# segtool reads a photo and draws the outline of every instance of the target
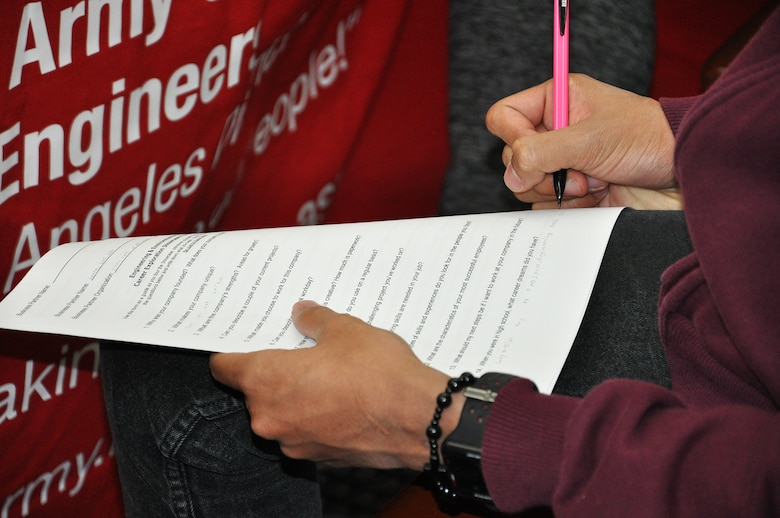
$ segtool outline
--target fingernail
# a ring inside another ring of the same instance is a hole
[[[602,180],[588,176],[586,176],[588,188],[588,193],[594,193],[597,191],[605,190],[607,183]]]
[[[293,315],[297,314],[306,308],[319,305],[315,302],[310,300],[302,300],[297,302],[293,305],[292,312]]]
[[[511,162],[509,162],[505,171],[504,176],[504,181],[506,186],[513,192],[522,192],[524,185],[524,183],[522,179],[518,177],[512,166]]]

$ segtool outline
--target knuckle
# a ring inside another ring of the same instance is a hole
[[[281,440],[283,433],[279,427],[274,425],[269,420],[253,416],[251,422],[251,428],[254,434],[265,439],[274,440]]]
[[[311,458],[311,454],[308,453],[305,449],[298,446],[293,446],[280,443],[280,448],[282,452],[286,457],[297,460],[306,459]]]
[[[485,123],[488,129],[492,130],[496,126],[497,120],[499,116],[499,104],[493,104],[488,110],[485,115]]]
[[[518,174],[522,174],[535,168],[534,165],[537,160],[536,155],[532,148],[519,139],[512,146],[513,157],[512,158],[515,170]]]
[[[344,313],[338,313],[325,324],[325,330],[347,330],[354,329],[366,324],[364,321],[352,315]]]

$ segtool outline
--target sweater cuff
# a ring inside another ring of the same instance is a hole
[[[482,471],[489,492],[496,506],[503,512],[517,512],[531,507],[551,505],[553,492],[557,483],[562,459],[566,424],[581,400],[576,398],[556,395],[550,396],[539,394],[531,380],[521,378],[512,382],[501,390],[489,413],[483,438]]]
[[[676,137],[679,128],[684,117],[687,113],[692,105],[696,103],[699,97],[698,95],[693,97],[669,98],[662,97],[659,101],[671,128]]]

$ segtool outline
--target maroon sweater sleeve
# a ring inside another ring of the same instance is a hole
[[[780,415],[744,406],[727,405],[701,410],[688,407],[671,391],[638,381],[616,380],[603,383],[581,400],[559,396],[546,396],[536,393],[527,381],[519,380],[503,389],[489,417],[483,444],[483,471],[491,496],[502,511],[515,512],[535,506],[552,505],[556,517],[613,516],[776,516],[780,508]]]
[[[780,13],[775,13],[755,40],[719,81],[702,97],[662,101],[666,115],[679,140],[675,157],[695,253],[672,266],[664,275],[659,315],[662,338],[668,353],[674,391],[629,379],[604,382],[582,399],[540,395],[527,380],[516,380],[501,392],[488,419],[483,444],[483,473],[490,492],[501,511],[514,512],[533,506],[551,505],[556,516],[780,516],[780,317],[780,278],[775,271],[780,261],[780,157],[777,136],[780,125],[780,51]]]

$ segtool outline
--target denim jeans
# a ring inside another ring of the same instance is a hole
[[[321,512],[319,489],[315,480],[315,466],[311,463],[283,458],[276,443],[259,438],[251,432],[248,413],[240,395],[216,384],[210,376],[207,354],[124,344],[104,344],[102,359],[105,397],[128,517],[182,517],[319,516]]]
[[[179,350],[115,343],[104,344],[102,360],[105,395],[128,517],[182,516],[236,517],[261,516],[318,516],[321,508],[313,464],[285,459],[274,442],[263,440],[251,433],[248,414],[240,396],[213,382],[208,369],[208,355]],[[670,379],[658,332],[657,307],[661,273],[668,265],[692,251],[682,212],[623,211],[611,237],[585,317],[554,392],[580,396],[605,379],[618,377],[640,379],[667,385]]]

